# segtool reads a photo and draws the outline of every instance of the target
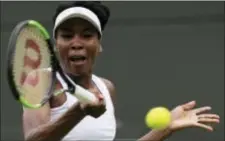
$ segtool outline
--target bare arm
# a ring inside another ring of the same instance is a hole
[[[196,127],[205,129],[209,131],[213,131],[213,127],[209,124],[217,124],[221,121],[219,115],[210,113],[206,114],[207,111],[211,110],[211,106],[206,106],[198,108],[192,109],[195,107],[196,103],[195,101],[192,101],[178,106],[174,108],[171,112],[172,120],[170,125],[168,128],[161,130],[153,130],[149,132],[137,140],[142,141],[162,141],[168,138],[175,132],[182,129],[190,127]],[[107,86],[110,92],[110,93],[115,105],[115,88],[112,82],[106,79],[102,78],[102,79]]]
[[[81,109],[79,104],[80,103],[76,104],[68,110],[65,114],[55,121],[50,122],[50,109],[49,104],[47,104],[43,107],[39,109],[24,109],[23,118],[23,124],[25,140],[28,141],[56,141],[60,140],[77,124],[85,117],[85,115]]]
[[[84,111],[80,106],[80,102],[75,104],[67,111],[60,117],[54,121],[50,121],[50,107],[49,102],[42,107],[38,109],[31,109],[23,108],[23,125],[24,137],[26,141],[56,141],[60,140],[77,124],[83,119],[86,115]],[[39,74],[49,75],[48,71],[41,71],[41,73]],[[56,89],[60,89],[62,86],[58,82],[56,87]],[[29,73],[28,79],[31,75]]]
[[[148,133],[140,138],[140,139],[137,140],[139,141],[162,141],[167,138],[171,135],[171,131],[167,129],[163,130],[153,130]]]
[[[138,140],[143,141],[162,141],[168,137],[168,135],[169,137],[171,133],[170,131],[166,129],[167,130],[153,130],[145,135]],[[111,95],[112,100],[114,104],[115,107],[116,93],[115,86],[111,81],[104,78],[100,78],[103,80],[107,87]]]

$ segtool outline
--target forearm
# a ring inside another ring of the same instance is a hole
[[[58,141],[62,139],[68,132],[82,120],[85,116],[85,115],[81,109],[79,104],[77,104],[72,107],[61,117],[55,121],[54,122],[50,122],[44,125],[42,125],[38,127],[31,131],[30,132],[26,138],[25,136],[25,140],[28,141]]]
[[[169,129],[166,129],[162,130],[153,130],[148,133],[139,139],[138,141],[162,141],[167,138],[171,135],[171,131]]]

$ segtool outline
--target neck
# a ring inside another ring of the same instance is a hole
[[[92,81],[92,75],[91,74],[87,75],[83,75],[77,76],[70,74],[68,74],[73,81],[77,84],[87,89],[91,87]]]

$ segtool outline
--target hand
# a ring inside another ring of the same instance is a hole
[[[217,114],[205,113],[206,112],[211,110],[211,107],[207,106],[194,109],[193,108],[195,107],[196,103],[197,102],[194,101],[178,106],[171,111],[172,120],[170,126],[168,127],[172,130],[170,131],[174,131],[189,127],[197,127],[205,129],[209,131],[213,131],[213,128],[211,124],[220,122],[219,118],[220,118]]]
[[[95,118],[97,118],[101,116],[106,110],[104,99],[102,95],[98,95],[99,103],[93,104],[83,104],[81,103],[80,105],[86,115],[89,115]]]

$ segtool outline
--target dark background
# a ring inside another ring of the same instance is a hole
[[[171,109],[175,106],[191,100],[196,100],[199,106],[209,105],[213,107],[213,112],[221,115],[221,123],[217,125],[214,132],[210,133],[200,129],[187,129],[180,131],[169,138],[168,140],[175,141],[224,141],[224,52],[224,2],[103,2],[110,7],[112,15],[103,36],[103,47],[104,51],[98,59],[96,66],[95,73],[112,80],[115,84],[117,89],[117,107],[118,118],[122,121],[121,128],[118,129],[117,138],[137,138],[148,131],[144,123],[144,117],[149,108],[156,106],[165,106]],[[1,2],[1,140],[22,139],[21,120],[21,108],[19,104],[15,102],[10,94],[11,93],[7,84],[5,66],[6,50],[10,33],[15,25],[21,20],[32,19],[38,20],[46,26],[50,33],[53,26],[51,21],[56,5],[60,2]]]

